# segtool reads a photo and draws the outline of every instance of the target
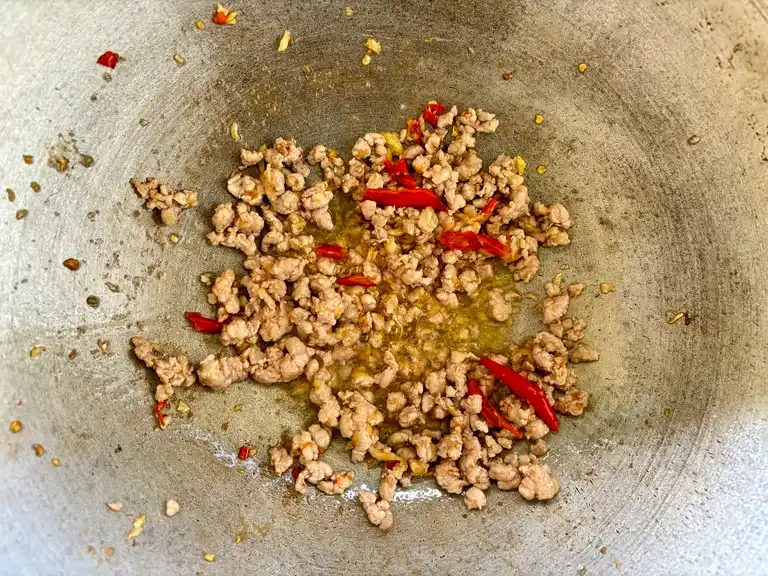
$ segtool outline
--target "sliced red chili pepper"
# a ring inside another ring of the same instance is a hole
[[[300,466],[294,466],[292,470],[292,477],[294,481],[296,481],[302,469]]]
[[[359,274],[353,274],[345,277],[337,278],[336,283],[343,286],[355,286],[372,287],[376,286],[376,283],[362,274],[358,273]]]
[[[431,102],[426,105],[424,110],[423,115],[424,120],[436,127],[437,126],[438,118],[445,110],[445,106],[439,103],[435,102]]]
[[[157,401],[153,408],[153,414],[157,417],[158,423],[161,427],[165,427],[166,421],[164,416],[161,412],[166,408],[168,403],[167,400]]]
[[[477,234],[473,232],[459,232],[445,229],[439,238],[439,242],[446,247],[454,250],[469,251],[478,250],[480,247]]]
[[[482,391],[479,386],[477,380],[468,380],[468,395],[479,395],[482,399],[482,404],[481,415],[490,426],[496,427],[500,427],[509,431],[517,438],[522,438],[522,434],[519,430],[506,420],[502,414],[492,405],[490,401]]]
[[[211,318],[208,318],[196,312],[185,312],[184,315],[198,332],[205,333],[220,333],[224,327],[224,323]]]
[[[402,158],[396,161],[384,160],[384,170],[388,173],[392,175],[403,174],[408,174],[408,166],[407,162],[405,158]]]
[[[509,247],[498,240],[489,236],[467,231],[468,232],[458,232],[451,230],[445,230],[441,235],[439,239],[440,243],[450,249],[465,251],[482,250],[496,256],[503,258],[507,256],[511,251]]]
[[[415,188],[417,185],[417,181],[415,176],[411,175],[399,175],[394,177],[396,184],[402,186],[409,188]]]
[[[338,260],[344,260],[346,257],[346,250],[341,246],[330,244],[316,246],[315,251],[316,255],[321,258],[328,258]]]
[[[385,467],[389,470],[391,470],[395,468],[399,462],[400,461],[394,460],[388,460],[390,461],[385,461]]]
[[[444,211],[448,209],[433,190],[422,188],[406,188],[400,189],[378,188],[370,188],[365,190],[363,199],[373,201],[380,205],[387,206],[424,208],[431,207],[438,211]]]
[[[101,65],[109,68],[114,69],[119,59],[119,55],[111,51],[108,51],[103,54],[97,59],[97,63]]]
[[[245,460],[249,458],[250,453],[250,449],[248,446],[244,445],[239,448],[239,449],[237,457],[241,460]]]
[[[420,123],[418,119],[407,119],[406,124],[407,133],[411,139],[414,143],[421,143],[423,136]]]
[[[544,392],[537,386],[524,377],[513,370],[486,357],[482,357],[479,362],[484,366],[499,380],[509,387],[514,394],[528,403],[547,426],[554,432],[560,428],[558,419]]]
[[[490,199],[481,211],[479,215],[487,219],[493,212],[499,203],[499,201],[495,199]]]
[[[510,254],[511,248],[500,241],[488,235],[478,234],[478,241],[480,245],[480,249],[499,258],[504,258]]]

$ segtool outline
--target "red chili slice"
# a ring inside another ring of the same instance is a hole
[[[119,59],[119,55],[111,51],[107,51],[100,56],[97,60],[97,63],[101,65],[109,68],[114,69]]]
[[[480,249],[499,258],[504,258],[510,254],[511,248],[500,241],[490,236],[478,234],[478,241],[480,245]]]
[[[402,158],[394,162],[389,160],[384,160],[384,170],[388,173],[392,175],[403,174],[408,174],[408,167],[406,159]]]
[[[302,469],[300,466],[294,466],[292,470],[292,477],[294,481],[296,481]]]
[[[196,312],[185,312],[184,315],[198,332],[205,333],[220,333],[224,327],[224,323],[211,318],[208,318]]]
[[[400,189],[378,188],[370,188],[365,190],[363,200],[371,200],[375,202],[379,205],[387,206],[423,208],[430,207],[438,211],[446,211],[447,208],[433,190],[422,188],[408,188]]]
[[[477,380],[468,380],[468,395],[481,395],[482,403],[481,415],[490,426],[496,427],[500,427],[509,431],[517,438],[522,438],[522,434],[519,430],[506,420],[502,414],[492,405],[490,401],[482,391],[479,386]]]
[[[414,143],[419,143],[422,141],[423,137],[421,126],[418,119],[408,119],[406,123],[407,133],[410,137]]]
[[[424,120],[436,127],[438,121],[438,117],[443,114],[445,110],[445,106],[439,103],[435,102],[431,102],[426,105],[424,110],[423,115]]]
[[[493,212],[499,203],[499,201],[495,199],[490,199],[481,211],[479,215],[486,218],[490,216]]]
[[[249,458],[250,452],[250,448],[245,445],[240,447],[238,453],[237,457],[241,460],[245,460]]]
[[[337,278],[336,283],[343,286],[355,286],[372,287],[377,286],[375,282],[369,278],[360,273],[354,274],[345,277]]]
[[[316,246],[315,251],[316,255],[321,258],[328,258],[338,260],[342,260],[346,259],[346,250],[342,246],[330,244]]]
[[[498,240],[489,236],[467,231],[468,232],[458,232],[451,230],[445,230],[441,235],[439,239],[440,243],[450,249],[465,251],[481,250],[504,259],[511,251],[509,247]]]

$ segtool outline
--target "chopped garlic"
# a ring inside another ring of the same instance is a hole
[[[615,292],[615,287],[613,283],[601,283],[599,287],[600,293],[605,294],[612,292]]]
[[[128,534],[127,537],[129,540],[137,537],[142,533],[146,518],[145,515],[141,515],[133,521],[132,528]]]
[[[285,52],[289,46],[291,39],[291,34],[287,29],[282,36],[279,42],[278,48],[278,52]]]
[[[209,553],[204,553],[203,555],[203,559],[207,562],[214,562],[215,560],[215,554]]]
[[[35,358],[41,355],[46,349],[44,346],[36,346],[31,349],[29,354],[31,358]]]
[[[237,123],[233,121],[230,126],[229,132],[232,139],[238,142],[242,140],[242,138],[239,132],[239,127]]]
[[[526,167],[526,163],[524,159],[520,156],[516,156],[513,160],[516,168],[519,175],[523,175],[524,172]]]
[[[537,125],[539,125],[543,123],[544,122],[544,118],[542,114],[536,114],[534,120]]]
[[[365,44],[366,48],[371,52],[375,54],[379,54],[382,48],[381,43],[374,38],[368,38]]]
[[[582,62],[578,66],[578,71],[581,73],[585,73],[587,69],[587,64]]]
[[[353,15],[353,10],[349,6],[345,8],[344,11],[345,16],[349,17]]]
[[[365,54],[362,58],[362,65],[365,66],[369,65],[371,61],[371,57],[369,54]]]
[[[538,174],[544,174],[547,170],[547,166],[543,165],[538,165],[540,166],[537,166],[536,170]]]
[[[180,506],[177,501],[172,499],[168,499],[166,503],[166,515],[169,517],[175,516],[180,510]]]
[[[112,511],[116,512],[120,512],[121,511],[123,507],[123,503],[119,501],[108,503],[107,502],[107,507]]]

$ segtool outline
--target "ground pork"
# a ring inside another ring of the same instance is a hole
[[[139,196],[144,199],[146,208],[159,211],[162,223],[166,225],[174,225],[182,211],[197,206],[197,193],[187,190],[173,190],[166,184],[162,184],[153,178],[142,180],[134,178],[129,181]]]
[[[354,482],[353,472],[335,472],[321,459],[337,429],[356,463],[370,457],[383,463],[377,494],[361,489],[358,497],[371,523],[386,531],[394,524],[390,506],[398,486],[407,488],[414,477],[431,476],[443,491],[463,495],[468,510],[482,510],[486,505],[485,491],[494,481],[501,490],[518,490],[524,499],[549,499],[558,492],[557,482],[537,457],[547,455],[549,428],[529,404],[500,383],[477,361],[486,348],[495,348],[492,358],[513,368],[541,390],[560,415],[579,416],[588,404],[588,393],[578,387],[573,364],[598,359],[597,351],[582,343],[585,321],[566,316],[569,302],[583,291],[584,284],[564,284],[562,272],[545,285],[546,296],[540,306],[546,329],[506,350],[499,340],[485,338],[525,305],[524,297],[509,285],[510,279],[529,283],[539,270],[542,251],[569,243],[574,220],[563,204],[532,202],[525,180],[525,163],[521,157],[502,155],[485,167],[475,148],[478,135],[497,130],[499,119],[485,110],[449,108],[432,120],[421,117],[400,132],[367,132],[353,144],[349,162],[336,151],[318,143],[306,152],[292,139],[277,138],[273,144],[240,152],[240,164],[225,185],[234,200],[215,205],[207,238],[212,245],[234,248],[244,254],[244,275],[234,266],[215,274],[205,273],[208,299],[221,326],[219,342],[231,350],[208,355],[197,365],[196,376],[202,385],[219,390],[246,378],[263,385],[303,380],[318,420],[268,451],[276,475],[294,469],[295,489],[303,494],[314,484],[321,493],[340,494]],[[160,378],[156,399],[168,399],[175,386],[192,384],[196,375],[183,356],[163,356],[150,342],[135,338],[136,353]],[[174,192],[155,181],[135,182],[136,191],[169,222],[197,202],[192,193]],[[428,207],[385,206],[364,198],[367,188],[404,188],[425,188],[440,201]],[[506,246],[503,259],[486,250],[450,250],[439,240],[446,229],[463,233],[474,242]],[[493,420],[489,404],[524,435],[521,441]],[[317,246],[337,243],[345,258],[317,257]],[[466,391],[473,379],[488,398]],[[529,447],[529,455],[518,455],[521,442]]]

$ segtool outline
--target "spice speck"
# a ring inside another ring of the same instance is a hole
[[[692,146],[697,144],[701,141],[699,136],[694,134],[688,138],[687,143]]]
[[[33,164],[34,160],[33,156],[31,155],[23,155],[23,160],[25,164],[29,165]]]
[[[132,524],[132,527],[127,536],[127,539],[132,539],[140,535],[143,530],[146,518],[145,515],[141,515],[134,520]]]
[[[502,79],[506,81],[511,80],[513,77],[513,73],[509,72],[507,73],[502,74]]]
[[[177,412],[184,414],[185,413],[189,412],[191,408],[190,407],[185,401],[181,400],[180,400],[177,405],[177,409],[176,407]]]
[[[121,290],[120,286],[111,282],[107,281],[108,282],[105,282],[106,287],[112,292],[115,293],[119,293]]]
[[[149,120],[142,118],[141,117],[138,122],[141,127],[145,127],[146,126],[150,123]]]
[[[204,30],[206,26],[205,27],[205,23],[201,20],[200,21],[199,19],[195,21],[195,26],[200,30]]]
[[[52,458],[51,462],[54,467],[58,467],[62,464],[61,463],[59,459],[54,457],[55,458]]]
[[[14,202],[16,198],[16,194],[15,193],[12,189],[8,188],[7,187],[6,191],[8,199],[10,202]]]
[[[63,261],[63,266],[72,271],[78,271],[81,265],[80,261],[74,258],[69,258]]]
[[[23,423],[19,420],[14,420],[10,423],[9,427],[9,431],[12,433],[17,433],[21,432],[23,428]]]
[[[583,74],[584,73],[587,71],[587,64],[582,62],[583,63],[578,64],[578,66],[577,68],[579,72]]]
[[[171,243],[175,244],[179,243],[180,239],[180,238],[177,234],[173,233],[172,232],[169,236],[169,239]]]
[[[545,165],[538,165],[536,169],[536,172],[541,175],[542,174],[544,174],[547,170],[547,166]]]
[[[344,12],[345,16],[350,17],[353,15],[353,11],[351,7],[347,6],[344,10]]]
[[[95,308],[99,307],[100,303],[100,298],[94,295],[89,295],[86,299],[86,304],[91,307]]]
[[[45,454],[45,450],[43,446],[43,445],[36,443],[32,445],[32,447],[34,452],[37,457],[41,457]]]
[[[39,183],[35,181],[32,181],[30,184],[31,189],[36,193],[38,193],[41,191],[41,187]]]
[[[35,346],[31,349],[29,354],[31,358],[36,358],[40,356],[46,349],[44,346]]]
[[[179,66],[183,66],[186,62],[184,58],[180,55],[176,53],[173,57],[173,59]]]
[[[16,212],[15,216],[17,220],[21,220],[25,218],[28,214],[28,210],[26,209],[21,209]]]
[[[239,132],[239,127],[237,123],[233,121],[230,126],[229,132],[232,139],[238,142],[242,140],[242,138]]]
[[[539,125],[543,124],[544,120],[544,116],[541,114],[536,114],[534,118],[535,124]]]
[[[369,54],[365,54],[362,58],[361,62],[363,66],[365,66],[369,65],[371,61],[371,57]]]
[[[72,349],[69,353],[68,355],[68,359],[71,361],[73,361],[78,357],[78,353],[76,349]]]
[[[203,559],[207,562],[214,562],[215,560],[215,554],[211,553],[204,553],[203,555]]]

